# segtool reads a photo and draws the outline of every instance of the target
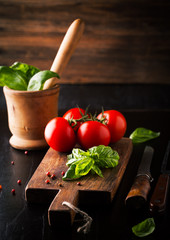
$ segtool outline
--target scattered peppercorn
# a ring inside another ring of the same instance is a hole
[[[11,161],[11,164],[14,165],[14,161]]]
[[[52,174],[51,177],[51,179],[55,180],[54,179],[56,178],[55,174]]]
[[[2,185],[0,185],[0,192],[2,189]]]
[[[76,185],[81,186],[81,183],[79,182],[76,183],[78,184]]]
[[[65,174],[65,172],[63,171],[61,173],[63,177]]]
[[[15,194],[15,189],[12,189],[11,192],[14,196]]]
[[[21,181],[20,179],[16,182],[20,185],[21,185]]]
[[[25,151],[25,155],[29,154],[28,153],[28,151]]]
[[[61,187],[64,186],[60,183],[58,184],[60,188]]]
[[[49,171],[45,174],[50,177],[51,175]]]
[[[50,180],[49,182],[48,178],[45,182],[46,184],[50,184]]]

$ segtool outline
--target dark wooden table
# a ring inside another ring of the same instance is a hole
[[[93,219],[93,221],[90,232],[86,235],[76,232],[77,227],[83,224],[79,215],[76,216],[74,224],[70,230],[66,231],[51,229],[48,224],[47,205],[38,205],[30,204],[29,206],[25,200],[25,187],[34,172],[45,154],[47,150],[37,151],[29,151],[27,156],[23,151],[16,150],[11,147],[8,142],[10,134],[8,127],[7,115],[5,101],[1,87],[0,92],[0,184],[3,188],[0,192],[0,240],[27,240],[34,239],[39,240],[68,239],[89,239],[87,240],[109,239],[123,240],[139,239],[132,234],[131,227],[141,221],[153,215],[149,211],[148,203],[160,173],[160,169],[167,143],[170,138],[170,107],[169,86],[145,86],[93,85],[63,85],[61,87],[59,103],[59,115],[62,115],[68,108],[73,107],[77,104],[82,107],[87,106],[90,102],[92,111],[100,112],[102,104],[105,109],[111,108],[121,110],[124,114],[127,120],[128,126],[126,134],[127,138],[136,127],[144,127],[161,132],[160,137],[152,141],[134,146],[133,152],[126,170],[113,202],[108,206],[103,206],[99,207],[93,206],[79,205],[80,208],[88,213]],[[144,148],[148,144],[155,148],[155,152],[151,168],[152,175],[154,179],[148,199],[147,203],[143,209],[136,211],[131,211],[126,207],[124,202],[127,194],[133,182],[142,154]],[[150,239],[154,240],[165,239],[169,239],[170,235],[170,205],[168,201],[166,212],[161,215],[154,215],[156,226],[155,233],[143,239]],[[16,192],[14,196],[11,193],[11,188],[15,188]],[[22,181],[21,185],[16,184],[18,179]],[[14,166],[10,163],[14,160]]]

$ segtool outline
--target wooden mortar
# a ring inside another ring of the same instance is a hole
[[[5,86],[3,89],[7,105],[8,115],[8,122],[9,128],[12,134],[12,136],[9,141],[12,147],[17,149],[28,150],[41,149],[48,146],[44,138],[44,130],[46,125],[52,118],[57,117],[58,113],[58,105],[59,89],[59,85],[51,89],[40,91],[19,91],[10,89]]]
[[[58,108],[59,86],[55,77],[46,81],[43,90],[37,91],[22,91],[10,89],[5,86],[3,89],[7,105],[8,115],[8,120],[9,128],[12,134],[12,136],[9,141],[12,147],[17,149],[28,150],[40,149],[48,146],[44,137],[44,130],[47,124],[52,118],[57,117],[58,113]],[[70,26],[65,36],[52,65],[51,70],[61,75],[64,69],[75,49],[81,37],[84,30],[84,23],[81,19],[76,19]]]

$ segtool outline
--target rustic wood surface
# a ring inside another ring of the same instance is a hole
[[[58,152],[50,148],[32,177],[29,182],[26,188],[26,198],[28,202],[43,203],[47,202],[52,201],[52,202],[49,208],[49,221],[52,226],[58,224],[69,224],[73,222],[74,216],[73,212],[68,209],[67,207],[62,205],[62,201],[67,201],[71,203],[76,206],[80,203],[86,204],[93,204],[98,205],[111,203],[115,195],[128,163],[132,150],[132,141],[128,138],[123,138],[112,146],[113,149],[118,151],[120,157],[118,165],[114,168],[107,169],[103,169],[103,174],[104,178],[94,175],[89,174],[85,176],[80,179],[72,181],[62,181],[62,171],[66,171],[68,167],[66,165],[67,158],[67,154]],[[51,174],[55,174],[56,178],[52,180],[50,177],[46,176],[46,172],[50,171]],[[50,180],[49,184],[46,183],[46,179]],[[77,185],[80,180],[81,185]]]
[[[0,0],[0,65],[9,65],[16,61],[20,61],[37,66],[41,69],[50,69],[51,65],[66,31],[70,24],[77,18],[82,18],[85,22],[85,31],[80,43],[63,74],[61,79],[62,83],[144,83],[169,83],[170,67],[170,1],[166,0],[108,0],[89,0],[85,1],[71,0]]]
[[[152,196],[150,202],[150,211],[154,213],[161,213],[165,212],[166,209],[168,193],[170,178],[169,174],[165,173],[164,173],[159,176],[159,177],[156,185]]]
[[[137,177],[136,178],[126,198],[126,204],[134,209],[139,209],[145,204],[147,200],[148,194],[151,188],[150,183],[150,181],[147,176],[143,175]]]

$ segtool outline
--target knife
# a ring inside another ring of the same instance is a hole
[[[142,157],[141,162],[139,166],[135,180],[125,200],[126,205],[133,208],[138,209],[142,207],[146,202],[147,200],[147,196],[150,190],[150,184],[153,180],[153,179],[150,172],[150,167],[154,151],[154,150],[152,147],[148,146],[146,146]]]
[[[161,169],[161,173],[158,179],[157,183],[150,201],[150,211],[156,213],[156,212],[159,213],[164,212],[166,208],[166,204],[168,188],[169,184],[170,166],[168,166],[168,164],[170,165],[170,142],[169,140],[167,147],[164,158],[162,164]]]

